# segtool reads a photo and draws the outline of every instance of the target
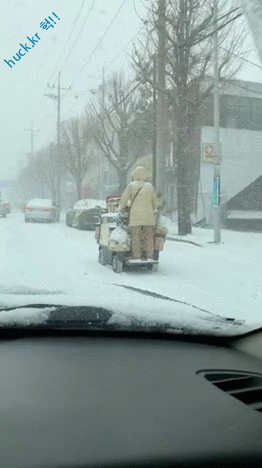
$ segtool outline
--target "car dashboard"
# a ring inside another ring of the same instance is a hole
[[[151,466],[257,466],[255,460],[250,464],[233,463],[258,457],[262,465],[262,361],[230,348],[190,341],[182,337],[169,339],[142,336],[86,333],[86,335],[28,336],[1,340],[0,377],[0,467],[11,468],[36,467]],[[227,460],[233,457],[230,463],[218,460]]]

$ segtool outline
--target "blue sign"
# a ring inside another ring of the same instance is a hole
[[[220,176],[218,176],[213,179],[213,205],[216,206],[220,206]]]

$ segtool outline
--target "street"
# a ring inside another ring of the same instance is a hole
[[[207,311],[212,315],[218,315],[247,321],[258,325],[262,312],[262,269],[261,234],[225,232],[225,245],[217,246],[206,244],[205,248],[167,240],[164,251],[161,253],[158,273],[139,271],[128,271],[118,275],[112,271],[111,266],[103,266],[98,263],[98,249],[93,232],[80,231],[66,226],[63,218],[58,224],[32,223],[25,223],[22,212],[9,215],[6,219],[0,218],[1,257],[0,294],[31,295],[62,294],[83,296],[90,291],[90,283],[105,284],[120,284],[156,293],[174,300],[182,304],[189,304]],[[206,235],[210,233],[200,230]],[[110,307],[110,297],[107,303]]]

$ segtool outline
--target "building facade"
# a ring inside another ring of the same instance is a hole
[[[262,84],[236,80],[220,84],[220,135],[222,159],[221,164],[221,195],[222,215],[230,200],[252,183],[262,174]],[[190,188],[192,192],[191,209],[193,222],[203,222],[209,225],[213,225],[213,180],[214,142],[213,95],[211,94],[204,105],[195,128],[188,143],[191,157]],[[170,131],[170,140],[167,145],[168,149],[163,161],[165,177],[165,196],[167,213],[175,216],[176,210],[176,172],[175,149],[172,143],[175,139]]]
[[[222,85],[220,91],[220,137],[222,158],[221,163],[221,204],[225,209],[230,200],[252,183],[262,174],[262,84],[234,80],[230,85]],[[212,205],[213,195],[213,169],[212,146],[214,142],[213,111],[212,95],[206,103],[205,110],[201,117],[200,136],[200,164],[196,221],[205,218],[207,224],[213,224],[213,209]],[[209,148],[211,157],[207,157]]]

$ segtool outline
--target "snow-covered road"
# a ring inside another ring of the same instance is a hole
[[[81,295],[89,292],[91,283],[104,284],[122,284],[161,294],[223,316],[243,319],[255,326],[262,326],[262,252],[261,247],[262,235],[224,232],[225,245],[218,246],[206,244],[203,248],[187,244],[168,241],[161,255],[158,273],[146,272],[124,272],[119,275],[115,274],[109,266],[105,267],[98,264],[98,249],[93,232],[80,231],[67,227],[63,220],[57,224],[25,224],[22,213],[15,213],[4,219],[0,219],[0,256],[1,260],[0,277],[0,294],[26,295],[33,293],[43,295],[47,293]]]

